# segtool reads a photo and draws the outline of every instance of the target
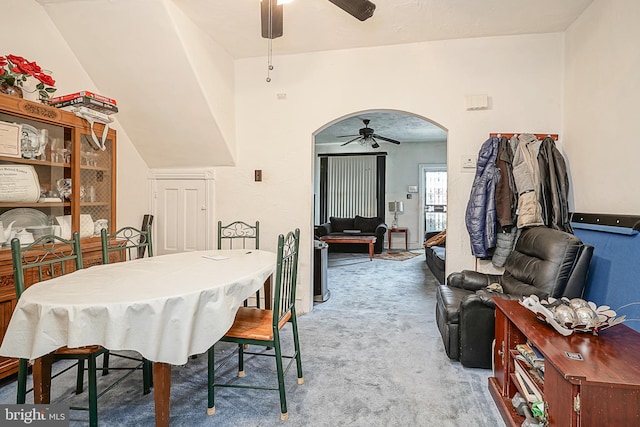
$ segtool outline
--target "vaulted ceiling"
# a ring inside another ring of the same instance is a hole
[[[268,42],[260,36],[260,0],[36,0],[44,9],[65,39],[81,65],[103,94],[117,99],[121,107],[118,120],[148,165],[153,168],[232,165],[235,161],[235,123],[233,113],[234,86],[233,60],[267,55]],[[372,0],[376,5],[374,16],[362,23],[327,0],[296,0],[284,6],[284,35],[271,43],[274,55],[462,38],[564,31],[593,0]],[[382,119],[376,123],[378,129],[385,127]],[[168,68],[177,79],[169,79]]]

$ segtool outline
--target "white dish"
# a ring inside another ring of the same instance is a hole
[[[60,236],[61,238],[69,240],[71,237],[71,216],[69,215],[65,215],[63,216],[57,216],[56,219],[58,223],[59,223],[61,228],[60,232]]]
[[[94,233],[94,223],[90,214],[80,214],[80,228],[79,237],[81,238],[92,237]],[[61,227],[61,237],[64,239],[71,239],[72,234],[71,231],[71,215],[65,215],[63,216],[57,216],[56,219]]]
[[[81,214],[80,217],[80,234],[79,232],[81,238],[90,237],[94,235],[94,223],[91,215],[87,214]]]
[[[0,220],[3,224],[7,225],[14,221],[16,221],[12,228],[17,229],[35,226],[42,226],[49,225],[49,217],[39,210],[28,208],[16,208],[7,211],[0,215]]]

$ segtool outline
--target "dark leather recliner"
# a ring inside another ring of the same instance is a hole
[[[535,227],[523,230],[517,242],[514,250],[506,260],[504,275],[484,274],[469,270],[453,273],[448,276],[446,285],[440,285],[436,292],[436,321],[442,337],[446,353],[451,359],[460,361],[463,366],[481,368],[492,368],[492,346],[495,326],[494,317],[495,305],[494,298],[519,299],[524,296],[537,295],[540,299],[565,297],[572,298],[582,296],[594,247],[585,244],[572,234],[544,227]],[[502,293],[486,289],[494,282],[502,286]]]

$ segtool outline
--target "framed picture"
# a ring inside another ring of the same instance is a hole
[[[0,121],[0,156],[16,157],[20,158],[22,154],[21,152],[20,135],[21,137],[22,126],[18,124],[5,122]]]

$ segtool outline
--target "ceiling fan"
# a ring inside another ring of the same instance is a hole
[[[379,135],[374,133],[374,129],[367,127],[371,120],[367,119],[362,119],[365,126],[364,128],[359,129],[359,135],[345,135],[337,136],[338,138],[353,137],[352,139],[340,145],[344,146],[352,142],[357,141],[362,145],[370,143],[372,148],[379,148],[380,146],[375,138],[395,144],[400,144],[400,142],[396,140]]]
[[[261,26],[263,38],[272,39],[283,36],[283,0],[261,0]],[[368,0],[328,0],[332,3],[361,21],[364,21],[372,16],[376,7],[375,4]]]

